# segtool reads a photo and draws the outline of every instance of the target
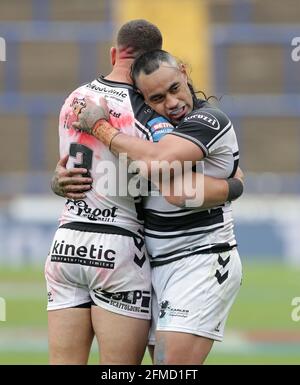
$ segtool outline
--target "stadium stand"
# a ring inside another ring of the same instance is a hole
[[[0,167],[0,226],[3,231],[3,242],[8,242],[6,234],[9,228],[21,234],[21,227],[6,225],[11,212],[6,210],[8,205],[15,205],[13,198],[23,194],[49,194],[49,181],[58,157],[57,116],[64,99],[71,90],[97,76],[101,67],[101,73],[108,73],[110,66],[107,55],[102,55],[111,45],[117,23],[114,12],[120,1],[98,0],[81,1],[75,0],[62,2],[58,0],[27,0],[21,1],[1,0],[0,35],[6,40],[7,62],[0,62],[0,116],[1,136]],[[213,89],[204,91],[222,97],[222,108],[232,117],[238,136],[242,155],[241,164],[247,175],[247,192],[253,194],[300,194],[300,179],[299,174],[300,154],[298,150],[300,139],[300,96],[299,62],[291,60],[291,39],[299,34],[300,9],[297,0],[263,0],[208,0],[207,4],[210,23],[212,54],[212,75]],[[289,253],[283,249],[291,242],[279,236],[279,228],[267,228],[271,241],[262,253],[273,255],[278,249],[282,255]],[[242,245],[247,235],[245,214],[238,229]],[[256,238],[261,232],[261,227],[256,226],[251,234]],[[260,226],[273,219],[272,215],[261,219]],[[256,254],[248,245],[244,252]],[[194,44],[201,44],[201,36],[195,38]],[[300,228],[293,219],[294,229]],[[43,234],[50,231],[49,225]],[[252,213],[250,204],[248,213]]]

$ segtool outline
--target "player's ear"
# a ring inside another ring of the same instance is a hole
[[[116,53],[117,51],[115,47],[111,47],[110,51],[110,55],[111,61],[112,66],[114,66],[116,61]]]
[[[184,65],[182,62],[179,66],[180,71],[183,75],[186,81],[187,80],[188,80],[187,70],[185,65]]]

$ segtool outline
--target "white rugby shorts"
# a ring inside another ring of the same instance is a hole
[[[151,319],[151,276],[149,259],[146,253],[143,237],[114,234],[82,231],[65,228],[58,228],[55,235],[45,266],[45,275],[47,284],[48,298],[47,310],[53,310],[79,306],[90,302],[112,312],[136,318]]]
[[[213,254],[201,254],[181,259],[171,263],[152,268],[152,282],[154,292],[152,298],[152,324],[149,339],[149,344],[155,344],[155,331],[171,331],[182,332],[205,337],[222,342],[226,321],[231,307],[240,288],[242,276],[242,267],[238,252],[235,248],[229,251]]]

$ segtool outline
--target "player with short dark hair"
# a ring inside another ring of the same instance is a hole
[[[119,48],[122,58],[126,58],[126,55],[131,58],[135,58],[139,56],[145,52],[155,49],[158,47],[162,47],[162,36],[158,28],[154,25],[143,19],[137,19],[124,24],[120,29],[118,33],[117,40],[117,45]]]
[[[131,61],[147,49],[161,48],[162,38],[159,28],[145,20],[132,20],[122,26],[118,34],[116,47],[111,48],[111,60],[113,67],[111,73],[77,89],[68,96],[61,110],[59,121],[60,153],[63,160],[61,164],[67,166],[68,170],[63,179],[68,182],[68,175],[78,181],[79,175],[83,175],[83,183],[93,180],[92,188],[87,190],[77,200],[76,188],[71,191],[66,203],[47,259],[45,271],[48,295],[49,355],[51,364],[85,364],[88,360],[91,344],[95,333],[99,346],[102,364],[139,364],[142,360],[147,343],[151,313],[151,281],[149,260],[146,256],[143,234],[143,221],[139,214],[140,198],[126,194],[118,194],[113,190],[117,183],[113,175],[108,173],[108,184],[112,186],[105,194],[96,187],[101,183],[101,167],[104,162],[109,162],[118,172],[119,164],[118,159],[100,142],[84,133],[79,133],[73,129],[72,124],[86,104],[86,96],[99,103],[99,97],[105,97],[111,121],[123,132],[149,140],[152,136],[147,122],[157,115],[145,107],[142,97],[136,93],[132,85],[128,83]],[[65,185],[61,184],[57,192],[63,195]],[[133,174],[128,174],[129,180]]]

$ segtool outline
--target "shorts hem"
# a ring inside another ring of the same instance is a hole
[[[156,329],[156,331],[168,331],[173,332],[171,331],[178,332],[179,332],[191,334],[204,337],[215,340],[216,341],[222,342],[223,340],[223,336],[217,335],[213,333],[199,330],[194,330],[177,327],[161,328],[161,327]]]
[[[51,305],[47,305],[47,311],[56,310],[64,309],[69,308],[74,308],[76,307],[84,304],[89,302],[93,303],[92,302],[91,300],[86,300],[78,303],[66,304],[54,305],[56,304]]]

